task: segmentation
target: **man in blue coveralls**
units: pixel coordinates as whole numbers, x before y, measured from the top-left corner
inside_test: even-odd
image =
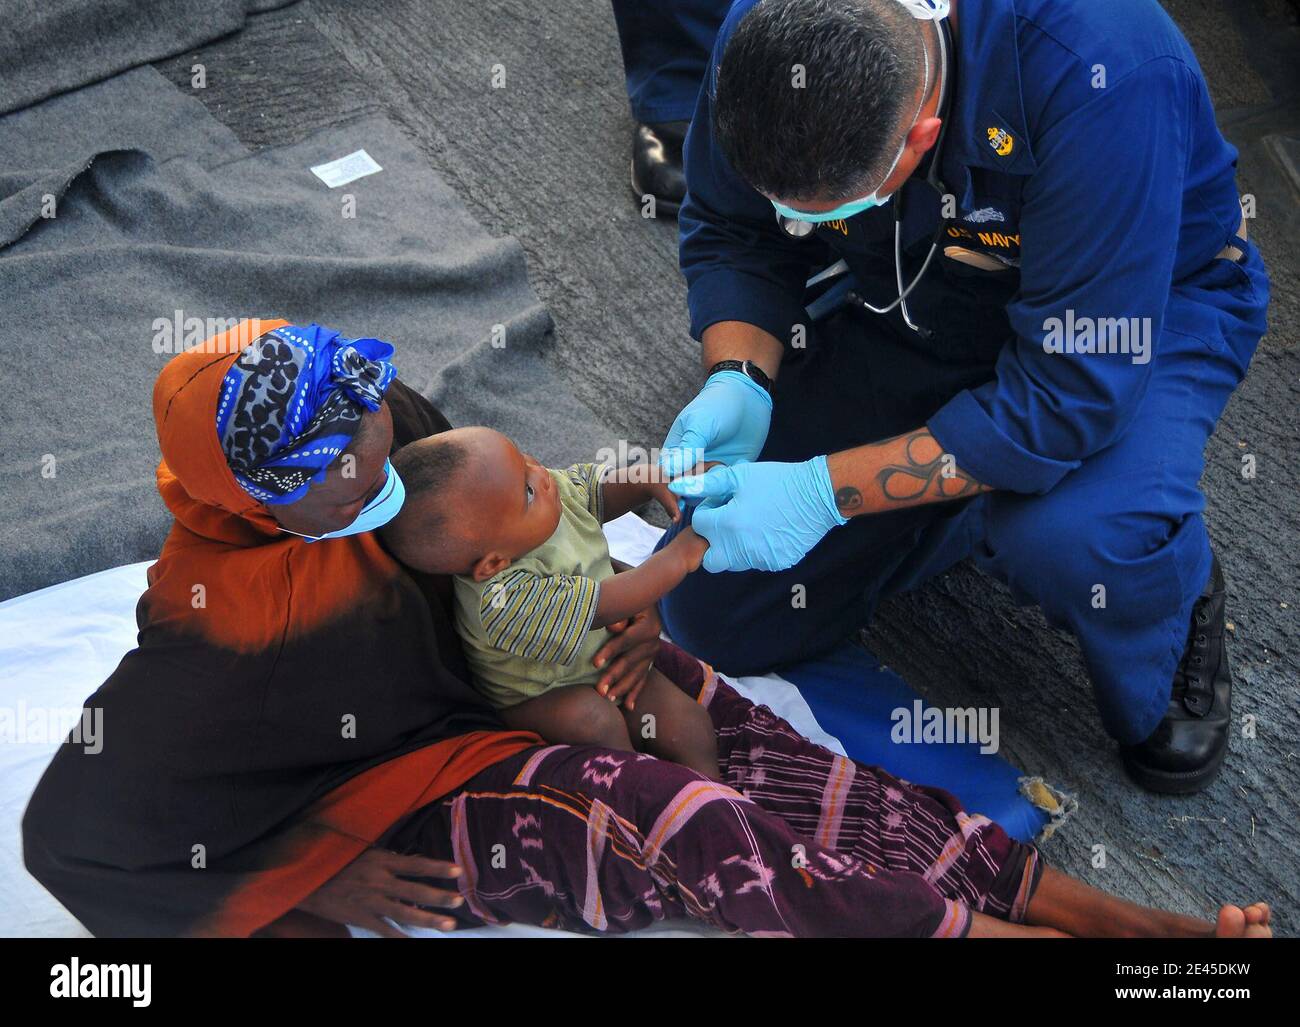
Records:
[[[684,151],[689,192],[681,212],[680,261],[688,282],[692,334],[702,342],[705,383],[672,424],[661,460],[675,474],[699,455],[727,464],[673,485],[698,500],[692,523],[711,542],[703,567],[662,604],[673,639],[725,672],[754,672],[822,654],[865,625],[878,599],[914,585],[966,556],[1079,639],[1103,721],[1134,780],[1155,791],[1195,792],[1217,773],[1228,747],[1231,679],[1223,640],[1225,584],[1207,535],[1199,486],[1205,444],[1264,331],[1269,281],[1247,230],[1234,180],[1236,151],[1220,136],[1201,71],[1188,44],[1154,0],[980,0],[791,0],[739,0],[721,28]],[[807,279],[836,261],[838,307],[807,291]]]

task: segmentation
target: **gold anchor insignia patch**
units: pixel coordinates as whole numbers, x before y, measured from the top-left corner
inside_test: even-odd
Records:
[[[1005,130],[995,127],[988,127],[987,132],[989,144],[999,156],[1008,156],[1014,148],[1014,138]]]

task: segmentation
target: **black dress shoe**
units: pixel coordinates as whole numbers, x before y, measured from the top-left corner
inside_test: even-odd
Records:
[[[1209,582],[1194,606],[1187,645],[1175,674],[1169,708],[1153,734],[1139,745],[1120,747],[1126,771],[1139,785],[1151,791],[1182,795],[1204,789],[1216,776],[1227,753],[1231,720],[1231,675],[1225,643],[1225,583],[1218,559],[1214,556]]]
[[[686,186],[683,170],[682,148],[689,121],[677,121],[654,124],[638,124],[634,134],[631,167],[631,186],[639,200],[647,194],[655,196],[655,212],[676,217],[686,192]]]

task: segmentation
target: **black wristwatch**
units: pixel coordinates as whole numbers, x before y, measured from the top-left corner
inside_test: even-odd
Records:
[[[718,372],[729,370],[740,371],[763,388],[770,396],[772,392],[772,379],[758,365],[748,360],[742,361],[730,359],[721,361],[710,367],[707,378]]]

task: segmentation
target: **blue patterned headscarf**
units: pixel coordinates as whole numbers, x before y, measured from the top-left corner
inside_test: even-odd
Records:
[[[303,497],[312,484],[322,481],[330,464],[348,447],[366,410],[377,412],[397,370],[391,361],[393,346],[376,339],[345,339],[340,333],[313,323],[307,326],[289,325],[268,331],[247,346],[224,377],[217,412],[217,434],[228,463],[240,485],[256,500],[269,504],[289,504]]]

